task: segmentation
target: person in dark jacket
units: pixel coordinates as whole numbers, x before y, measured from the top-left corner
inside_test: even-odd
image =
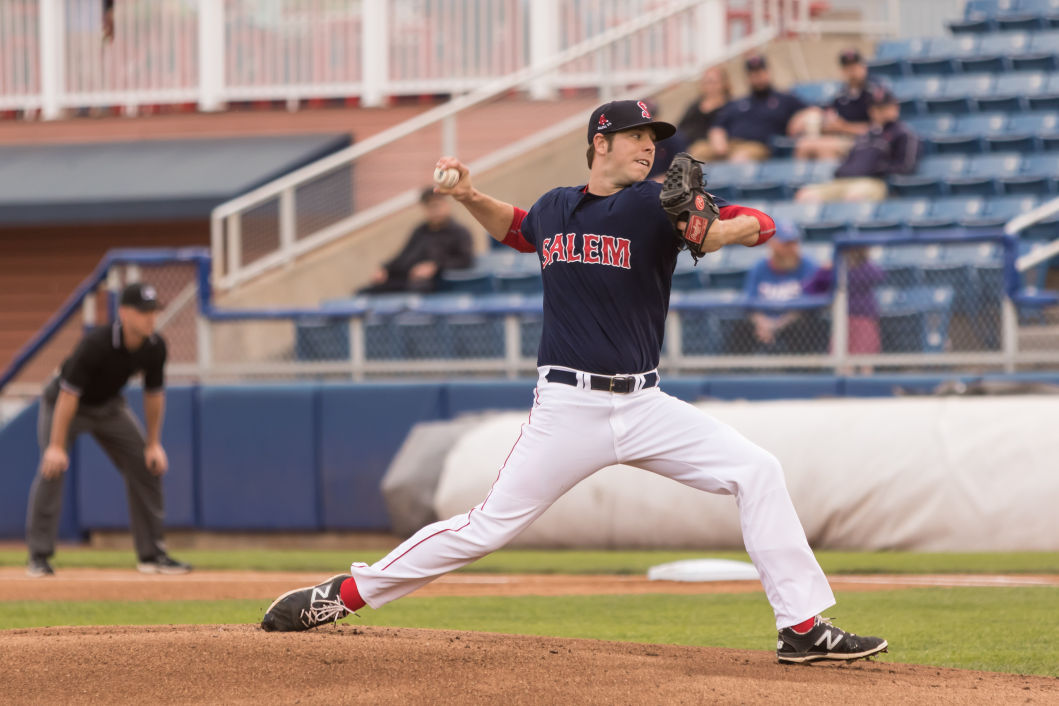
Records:
[[[371,284],[360,291],[366,293],[401,292],[430,292],[435,290],[440,276],[445,270],[467,268],[473,264],[473,246],[470,232],[452,218],[450,199],[428,187],[421,194],[420,201],[425,213],[425,220],[414,229],[405,245],[397,255],[376,270],[372,277]]]
[[[884,87],[876,87],[871,96],[870,118],[872,128],[856,139],[850,152],[836,170],[834,180],[805,186],[796,193],[796,200],[803,202],[849,201],[878,201],[887,198],[887,177],[896,174],[910,174],[915,172],[921,150],[918,137],[910,127],[899,120],[900,106],[893,94]]]

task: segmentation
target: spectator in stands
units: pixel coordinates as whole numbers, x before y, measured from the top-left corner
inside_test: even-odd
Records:
[[[682,133],[690,144],[687,151],[695,158],[704,161],[713,161],[714,155],[710,148],[709,133],[719,112],[731,99],[731,87],[727,72],[723,65],[717,65],[706,70],[700,80],[701,95],[689,105],[677,126],[678,132]]]
[[[795,299],[803,295],[803,284],[813,276],[818,268],[817,263],[802,254],[800,248],[801,233],[799,228],[790,222],[776,221],[776,233],[768,243],[770,253],[768,258],[758,261],[748,273],[743,290],[751,306],[758,302],[776,303]],[[817,351],[827,339],[826,324],[812,311],[752,311],[747,321],[740,322],[732,332],[729,347],[734,353],[804,353]]]
[[[450,198],[434,191],[432,187],[428,187],[421,193],[420,202],[426,218],[414,229],[402,250],[392,259],[376,270],[369,286],[363,289],[361,293],[374,293],[407,291],[414,292],[430,292],[435,290],[441,275],[445,270],[467,268],[473,264],[473,246],[470,232],[452,218]]]
[[[795,157],[803,159],[839,160],[849,152],[856,137],[867,132],[870,126],[869,99],[875,84],[868,80],[868,69],[858,49],[846,49],[839,53],[839,62],[845,83],[828,107],[814,110],[806,115],[805,124],[806,132],[796,142]]]
[[[102,34],[104,42],[112,42],[114,38],[114,0],[103,0],[102,7]]]
[[[848,323],[848,338],[847,351],[852,354],[868,355],[880,353],[881,349],[878,304],[874,289],[886,279],[885,272],[871,261],[867,247],[842,249],[845,258]],[[804,285],[805,294],[827,294],[834,288],[834,268],[830,265],[821,267]],[[872,366],[860,365],[851,370],[839,371],[841,375],[856,371],[864,374],[871,374]]]
[[[804,186],[796,194],[796,200],[804,202],[845,201],[878,201],[887,197],[887,177],[896,174],[912,174],[916,169],[920,150],[918,137],[907,125],[899,120],[900,108],[897,100],[888,89],[877,85],[871,93],[869,111],[871,126],[867,132],[857,137],[849,153],[839,166],[832,181]]]
[[[141,573],[185,574],[191,567],[168,556],[163,538],[164,515],[162,477],[169,465],[160,438],[165,405],[164,376],[166,343],[154,329],[159,305],[154,287],[139,283],[127,286],[122,293],[116,322],[90,331],[62,365],[60,374],[46,386],[40,402],[38,433],[42,454],[39,470],[31,486],[27,514],[28,575],[36,577],[53,575],[49,560],[54,553],[61,510],[65,472],[69,464],[68,449],[77,436],[87,431],[94,437],[125,478],[132,533]],[[144,377],[144,407],[147,426],[146,438],[121,393],[130,376],[142,372]]]
[[[679,127],[673,135],[655,142],[655,155],[654,162],[647,178],[660,182],[664,180],[664,175],[676,154],[682,152],[689,152],[689,142]],[[648,111],[655,119],[659,119],[659,109],[656,102],[646,98],[644,102]]]
[[[713,160],[726,159],[730,161],[758,161],[767,159],[771,152],[770,142],[776,137],[798,134],[802,131],[806,104],[795,95],[778,91],[772,85],[765,57],[761,55],[752,55],[745,62],[751,91],[748,96],[728,103],[719,112],[709,133],[709,142]]]

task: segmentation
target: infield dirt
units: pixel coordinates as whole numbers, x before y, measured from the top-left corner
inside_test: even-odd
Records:
[[[891,703],[954,704],[1059,703],[1059,679],[878,662],[800,666],[778,665],[772,652],[464,632],[339,625],[306,633],[270,634],[250,625],[56,627],[0,631],[0,699],[5,703],[366,703],[423,704],[448,703],[565,704]],[[199,572],[183,577],[141,576],[129,571],[67,570],[52,578],[31,580],[10,568],[0,570],[0,600],[133,600],[265,598],[321,577],[281,573]],[[542,595],[761,590],[758,583],[686,584],[649,582],[641,577],[456,575],[422,589],[420,595]],[[844,590],[923,585],[924,577],[842,577]],[[1000,577],[947,577],[929,579],[964,585],[991,583]],[[1007,577],[1031,585],[1056,582],[1056,577]]]

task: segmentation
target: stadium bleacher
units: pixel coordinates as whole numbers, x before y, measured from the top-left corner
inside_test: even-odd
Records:
[[[757,163],[714,163],[705,168],[709,187],[714,194],[798,224],[805,231],[804,252],[820,264],[833,260],[835,238],[925,237],[933,242],[916,247],[872,248],[872,258],[889,276],[878,291],[884,352],[937,352],[945,349],[951,316],[999,302],[1003,292],[1003,248],[996,242],[955,242],[962,235],[998,232],[1008,220],[1059,194],[1059,0],[971,0],[963,19],[950,25],[951,35],[881,41],[869,66],[871,79],[889,84],[902,103],[902,116],[922,138],[923,154],[916,174],[890,178],[890,198],[880,202],[807,204],[792,201],[799,186],[832,178],[837,163],[791,159],[792,139],[777,139],[771,159]],[[503,316],[517,313],[524,356],[532,356],[540,325],[541,278],[536,258],[498,250],[483,254],[473,269],[444,275],[441,294],[425,298],[384,299],[374,304],[365,326],[369,357],[467,357],[502,355]],[[672,307],[679,315],[684,355],[718,354],[732,323],[746,315],[741,290],[748,271],[765,253],[752,249],[726,248],[695,264],[682,255],[674,272]],[[793,86],[792,91],[810,104],[827,105],[839,89],[838,81],[812,81]],[[1059,217],[1025,230],[1020,252],[1029,252],[1039,240],[1055,238]],[[334,337],[339,354],[348,354],[348,326],[331,325]],[[1043,288],[1046,268],[1039,268],[1022,283],[1028,292]],[[938,245],[937,237],[955,239]]]

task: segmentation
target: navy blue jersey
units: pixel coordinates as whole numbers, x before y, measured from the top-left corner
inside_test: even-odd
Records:
[[[760,142],[768,144],[772,137],[786,135],[788,123],[795,114],[806,107],[805,103],[795,95],[772,90],[761,93],[753,93],[746,97],[730,102],[723,107],[714,122],[714,126],[723,128],[729,137]]]
[[[857,137],[848,155],[835,171],[835,176],[840,178],[857,177],[876,177],[881,178],[895,174],[910,174],[915,172],[919,156],[919,141],[914,131],[901,121],[894,121],[882,127],[874,126],[867,132]]]
[[[855,90],[845,83],[834,99],[831,106],[840,118],[848,122],[861,123],[869,122],[868,108],[870,104],[870,97],[877,87],[875,83],[868,80],[860,90]]]
[[[660,183],[644,180],[603,198],[586,192],[585,186],[556,188],[539,198],[522,220],[521,234],[541,258],[544,295],[543,330],[537,365],[556,365],[599,374],[633,374],[651,371],[658,365],[679,241],[660,203]],[[719,207],[729,206],[721,199],[716,199]]]

